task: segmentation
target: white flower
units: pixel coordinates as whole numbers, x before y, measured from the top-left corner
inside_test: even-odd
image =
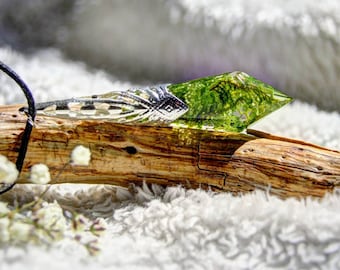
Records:
[[[59,233],[63,233],[66,229],[67,225],[66,220],[63,214],[62,209],[56,201],[54,201],[56,202],[43,204],[43,207],[39,209],[36,213],[36,217],[38,218],[38,224],[49,230],[54,231],[58,231]]]
[[[6,217],[2,217],[4,218],[0,218],[0,243],[2,242],[6,242],[8,241],[10,237],[9,236],[9,230],[8,230],[10,222],[8,218]]]
[[[51,179],[49,171],[49,168],[44,164],[36,164],[31,167],[30,181],[35,184],[47,184]]]
[[[16,168],[15,164],[8,160],[5,156],[1,155],[0,156],[0,183],[3,184],[10,184],[14,183],[17,178],[19,173],[17,169]]]
[[[87,228],[88,228],[90,222],[89,221],[86,217],[81,214],[78,214],[74,217],[73,222],[73,228],[74,230],[79,232],[83,231]]]
[[[107,225],[106,221],[102,218],[97,218],[93,223],[90,229],[91,229],[91,231],[94,235],[99,236],[106,230],[107,226]]]
[[[5,214],[9,213],[10,210],[8,209],[7,205],[8,204],[0,201],[0,216],[1,214]]]
[[[71,156],[71,163],[74,165],[79,165],[88,166],[91,158],[91,153],[89,149],[81,145],[77,145],[73,150]]]
[[[16,241],[25,242],[29,240],[31,233],[34,230],[32,225],[18,221],[15,221],[10,225],[9,230],[10,236],[12,240]]]

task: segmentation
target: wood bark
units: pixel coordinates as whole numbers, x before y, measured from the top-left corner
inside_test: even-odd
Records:
[[[27,182],[30,166],[39,163],[44,163],[50,168],[52,183],[84,183],[117,185],[126,187],[133,183],[140,184],[144,181],[164,185],[182,185],[189,188],[210,188],[215,191],[226,191],[236,193],[250,192],[257,188],[267,189],[273,194],[284,197],[322,196],[340,186],[340,152],[303,142],[275,136],[251,130],[252,135],[183,128],[175,128],[167,126],[130,125],[101,121],[84,121],[38,116],[31,137],[23,170],[20,176],[19,183]],[[0,106],[0,154],[7,156],[12,162],[16,159],[26,118],[18,112],[19,106]],[[72,150],[76,145],[84,145],[92,151],[90,166],[78,166],[64,165],[69,163]]]

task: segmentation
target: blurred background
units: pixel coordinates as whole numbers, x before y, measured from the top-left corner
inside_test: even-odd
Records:
[[[204,76],[239,70],[243,71],[268,83],[299,100],[305,101],[327,111],[340,111],[340,0],[301,0],[295,1],[271,0],[231,0],[227,1],[217,0],[80,0],[76,1],[62,0],[0,0],[0,48],[7,48],[28,56],[46,48],[56,48],[66,59],[84,62],[87,69],[102,69],[116,78],[136,84],[151,84],[169,82],[179,82]],[[100,92],[101,88],[93,91]]]

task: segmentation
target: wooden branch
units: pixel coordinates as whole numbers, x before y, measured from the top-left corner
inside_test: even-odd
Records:
[[[79,183],[110,184],[128,187],[132,183],[139,184],[143,182],[165,185],[181,185],[192,188],[201,187],[205,188],[209,187],[217,191],[227,191],[235,193],[252,191],[256,188],[265,189],[270,188],[270,192],[282,197],[295,196],[322,196],[340,185],[340,152],[301,142],[259,133],[252,135],[191,129],[181,129],[163,126],[130,125],[93,121],[72,121],[68,119],[37,117],[35,127],[32,133],[20,183],[27,182],[30,167],[37,163],[44,163],[49,167],[54,183]],[[0,111],[0,153],[15,162],[26,117],[18,113],[19,106],[1,106]],[[69,157],[73,148],[80,144],[90,148],[93,156],[89,167],[67,165],[58,178],[57,175],[69,161]]]

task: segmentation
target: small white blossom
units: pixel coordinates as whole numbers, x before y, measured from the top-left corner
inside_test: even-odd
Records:
[[[73,228],[74,230],[79,232],[83,231],[88,227],[89,223],[90,223],[88,218],[81,214],[78,214],[74,217],[73,222]]]
[[[30,181],[35,184],[47,184],[51,179],[49,171],[49,168],[44,164],[36,164],[31,167]]]
[[[92,225],[90,229],[91,229],[91,231],[94,235],[99,236],[106,230],[107,226],[107,225],[106,221],[102,218],[97,218]]]
[[[0,156],[0,183],[3,184],[10,184],[14,183],[17,178],[19,173],[15,165],[15,164],[8,160],[5,156],[1,155]]]
[[[49,230],[54,231],[58,231],[61,236],[64,231],[65,231],[67,226],[65,217],[64,217],[62,209],[56,201],[52,203],[44,203],[42,208],[41,208],[36,212],[36,216],[38,219],[38,224]]]
[[[10,237],[8,228],[9,228],[10,221],[9,220],[7,217],[2,217],[4,218],[0,218],[0,243],[3,243],[8,241]]]
[[[7,206],[7,203],[3,202],[0,201],[0,215],[9,213],[10,211]]]
[[[27,242],[29,239],[31,235],[31,232],[35,230],[34,229],[32,225],[18,221],[17,221],[15,222],[14,222],[10,225],[9,230],[10,236],[12,240],[22,242]]]
[[[91,158],[91,153],[89,149],[81,145],[77,145],[73,150],[71,156],[71,162],[73,165],[77,165],[88,166]]]

